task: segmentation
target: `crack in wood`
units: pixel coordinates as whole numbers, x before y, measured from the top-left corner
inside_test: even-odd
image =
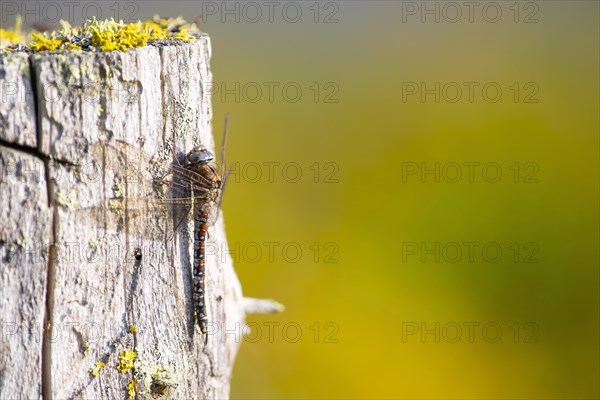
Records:
[[[49,400],[53,398],[52,381],[52,332],[54,296],[56,273],[56,262],[57,258],[56,243],[59,228],[58,213],[53,194],[54,192],[54,182],[50,179],[46,179],[49,207],[52,211],[51,218],[51,226],[49,242],[49,256],[47,266],[45,310],[42,339],[42,357],[41,355],[42,371],[41,383],[42,389],[42,396],[44,400]],[[50,177],[49,163],[45,161],[44,165],[47,177]]]

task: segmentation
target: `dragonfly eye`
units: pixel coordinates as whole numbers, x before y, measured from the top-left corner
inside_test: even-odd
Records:
[[[193,149],[187,154],[187,159],[190,164],[199,164],[207,162],[212,161],[214,158],[213,154],[203,146],[198,146]]]

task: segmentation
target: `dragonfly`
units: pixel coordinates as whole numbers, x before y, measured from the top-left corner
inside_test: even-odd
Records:
[[[173,162],[160,161],[158,157],[153,157],[125,142],[116,140],[96,143],[92,148],[92,154],[100,160],[125,160],[123,165],[112,165],[117,170],[126,171],[126,184],[121,185],[119,181],[112,187],[113,195],[106,202],[105,208],[110,209],[121,227],[128,225],[128,220],[139,216],[144,213],[160,212],[164,218],[165,212],[171,212],[175,232],[183,222],[189,221],[191,211],[194,223],[194,241],[192,273],[192,300],[195,320],[204,336],[204,344],[208,339],[208,318],[205,298],[206,250],[206,242],[208,235],[208,227],[214,224],[218,218],[224,188],[227,176],[225,156],[229,118],[226,114],[220,157],[220,166],[216,164],[214,154],[202,145],[197,146],[187,153],[184,163],[180,163],[177,157],[173,153]],[[141,260],[140,250],[136,248],[136,259]],[[142,232],[142,236],[151,236],[157,232],[147,233]]]

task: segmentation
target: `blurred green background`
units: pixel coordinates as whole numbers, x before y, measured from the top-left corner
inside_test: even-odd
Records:
[[[225,192],[224,209],[231,246],[239,245],[236,268],[247,296],[274,298],[287,306],[284,314],[248,318],[254,333],[242,344],[234,372],[232,398],[599,398],[599,3],[594,1],[473,2],[472,10],[463,2],[424,2],[362,1],[273,3],[272,20],[266,3],[214,2],[139,2],[136,19],[180,14],[190,20],[203,13],[203,29],[213,38],[214,130],[220,137],[224,112],[231,113],[228,159],[237,166]]]

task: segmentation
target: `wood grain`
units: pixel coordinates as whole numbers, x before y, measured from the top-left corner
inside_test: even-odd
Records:
[[[183,154],[199,142],[214,150],[211,128],[212,113],[208,88],[211,81],[209,37],[202,34],[196,42],[103,53],[63,52],[22,53],[0,56],[0,78],[3,84],[13,82],[32,90],[20,100],[13,95],[0,103],[0,161],[2,175],[0,183],[0,245],[2,264],[0,271],[0,314],[3,338],[0,355],[0,398],[127,398],[127,386],[135,378],[138,398],[176,398],[219,399],[228,397],[231,373],[241,336],[230,333],[243,328],[245,313],[241,287],[228,254],[207,257],[207,305],[211,323],[207,347],[193,318],[191,295],[192,220],[186,229],[174,231],[168,215],[153,217],[128,210],[109,210],[100,206],[119,191],[133,197],[140,184],[131,182],[135,159],[94,151],[102,141],[124,141],[147,154],[167,159],[174,153]],[[118,371],[119,354],[128,348],[136,352],[135,368],[124,373]],[[209,241],[218,246],[226,243],[223,215],[209,231]],[[97,377],[89,372],[97,362],[105,362]],[[109,223],[121,217],[123,223]],[[39,172],[35,180],[30,171]]]

